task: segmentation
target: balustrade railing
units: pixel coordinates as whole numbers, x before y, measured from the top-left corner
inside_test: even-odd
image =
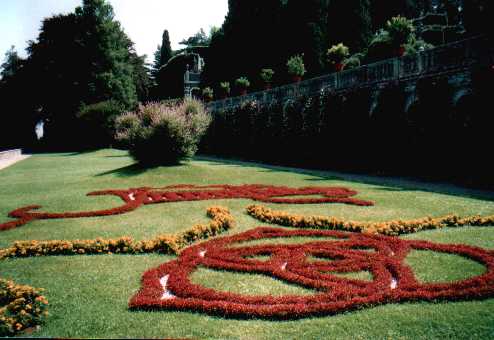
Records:
[[[332,91],[336,92],[358,87],[364,87],[386,82],[413,79],[421,76],[464,69],[475,64],[488,63],[494,62],[494,49],[490,38],[482,36],[468,39],[444,45],[412,55],[390,59],[362,66],[358,68],[330,74],[307,80],[298,83],[290,84],[263,91],[251,93],[243,96],[229,98],[209,103],[208,108],[213,111],[234,107],[244,102],[253,100],[263,103],[292,98],[302,95],[310,96],[315,95],[323,91]]]

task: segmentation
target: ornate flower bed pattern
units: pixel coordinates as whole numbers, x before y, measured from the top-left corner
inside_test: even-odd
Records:
[[[213,240],[188,248],[181,253],[178,259],[164,264],[145,273],[142,280],[142,289],[130,300],[129,307],[136,309],[161,309],[187,311],[199,311],[214,315],[241,317],[278,318],[289,319],[332,314],[380,304],[410,301],[458,300],[486,298],[494,296],[494,253],[480,248],[463,245],[437,244],[425,241],[409,241],[387,236],[334,231],[296,230],[284,230],[277,228],[259,228],[236,235]],[[317,290],[313,296],[248,296],[218,291],[192,283],[189,276],[199,267],[247,273],[265,274],[290,283]],[[466,280],[449,283],[425,284],[418,282],[411,268],[404,263],[405,258],[411,250],[427,250],[460,255],[481,263],[486,267],[486,273]],[[269,244],[265,245],[232,247],[236,243],[254,240],[297,237],[321,237],[321,241],[292,245]],[[333,274],[366,271],[372,272],[373,281],[366,281],[343,278]],[[265,261],[248,258],[260,255],[271,257]],[[309,261],[309,256],[326,260]]]
[[[409,301],[460,300],[494,297],[494,252],[471,246],[439,244],[423,241],[409,241],[379,234],[392,235],[448,226],[477,225],[494,225],[494,216],[462,218],[454,215],[435,219],[427,218],[410,221],[395,221],[376,223],[345,221],[333,217],[297,215],[254,205],[247,208],[248,214],[261,221],[297,228],[310,228],[319,230],[287,230],[279,228],[259,228],[236,235],[212,240],[186,248],[193,243],[219,234],[233,227],[234,221],[227,208],[215,207],[208,208],[208,216],[213,220],[207,225],[198,225],[175,235],[160,235],[153,239],[136,242],[129,238],[64,241],[21,241],[6,249],[0,249],[0,259],[31,256],[158,253],[179,254],[178,258],[144,273],[141,290],[128,302],[131,309],[158,309],[201,312],[224,316],[294,319],[317,315],[327,315],[380,304]],[[0,231],[17,227],[38,219],[76,218],[124,214],[147,204],[217,199],[240,198],[273,203],[307,204],[312,203],[341,203],[369,207],[373,202],[353,198],[358,192],[346,188],[334,187],[314,187],[294,188],[259,185],[214,185],[208,186],[176,185],[160,188],[145,188],[97,191],[87,195],[116,195],[125,202],[121,207],[97,211],[58,213],[32,212],[40,206],[30,206],[12,211],[9,216],[18,219],[0,225]],[[190,275],[200,267],[244,273],[264,274],[286,282],[314,290],[314,294],[306,296],[248,296],[214,290],[191,282]],[[404,261],[410,250],[426,250],[459,255],[476,261],[487,267],[484,274],[463,281],[429,284],[420,283]],[[13,334],[41,322],[46,308],[46,301],[35,288],[21,286],[19,291],[14,284],[0,279],[0,329],[8,334]],[[268,243],[263,245],[247,246],[241,243],[256,240],[270,240],[294,237],[317,237],[317,241],[295,244]],[[372,281],[367,281],[340,277],[337,273],[351,273],[365,271],[372,273]],[[21,304],[22,300],[6,298],[13,293],[33,295],[34,303]],[[288,197],[318,195],[323,197],[313,198]],[[255,259],[256,256],[268,257],[268,260]],[[28,312],[34,305],[38,306],[32,313]],[[340,229],[344,232],[324,229]]]
[[[112,195],[120,197],[124,202],[122,206],[110,209],[95,211],[57,213],[39,212],[32,212],[42,206],[34,205],[20,208],[10,212],[8,216],[17,220],[0,224],[0,231],[18,227],[34,220],[92,217],[122,214],[135,210],[143,205],[170,202],[176,202],[221,199],[250,199],[258,201],[273,203],[301,204],[328,203],[341,203],[362,206],[371,206],[372,202],[352,198],[357,192],[346,188],[334,187],[315,187],[293,188],[279,186],[253,185],[236,186],[226,185],[196,186],[192,185],[177,185],[158,188],[150,188],[146,187],[124,190],[105,190],[88,193],[87,196]],[[316,198],[281,198],[285,196],[296,196],[299,195],[320,195],[326,197]]]

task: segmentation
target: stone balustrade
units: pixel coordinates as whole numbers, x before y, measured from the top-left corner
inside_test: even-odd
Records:
[[[326,91],[337,93],[354,90],[358,88],[382,85],[392,82],[410,81],[416,79],[447,73],[462,72],[477,65],[494,65],[494,50],[491,38],[480,36],[441,46],[412,55],[389,59],[366,65],[353,69],[330,74],[296,83],[286,85],[263,91],[251,93],[245,96],[233,97],[208,103],[208,108],[213,112],[238,106],[244,102],[255,101],[262,103],[269,103],[275,101],[280,101],[300,96],[311,96]]]

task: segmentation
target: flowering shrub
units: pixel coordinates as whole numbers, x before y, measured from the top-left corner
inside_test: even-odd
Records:
[[[452,215],[436,218],[429,217],[405,221],[401,220],[382,222],[368,222],[348,221],[334,217],[316,216],[304,216],[281,211],[274,211],[268,208],[256,205],[252,205],[247,208],[248,214],[257,219],[263,222],[298,228],[330,229],[364,233],[371,234],[397,235],[417,232],[422,230],[433,229],[438,229],[446,227],[477,226],[489,226],[494,225],[494,215],[485,217],[475,216],[461,217],[457,215]]]
[[[129,237],[123,237],[116,239],[106,239],[98,238],[94,240],[80,240],[70,241],[66,240],[44,241],[16,241],[11,248],[0,249],[0,259],[6,258],[23,257],[65,255],[87,255],[110,254],[132,254],[153,253],[176,254],[182,249],[199,240],[215,236],[227,230],[231,229],[234,225],[234,221],[228,209],[223,207],[209,207],[206,214],[213,220],[207,225],[198,224],[187,230],[173,235],[160,235],[153,239],[135,242]]]
[[[494,252],[464,245],[437,244],[425,241],[410,241],[388,236],[333,231],[285,230],[273,228],[258,228],[237,235],[216,239],[193,246],[183,251],[177,260],[166,263],[146,272],[142,279],[142,289],[128,302],[131,309],[169,309],[183,311],[195,311],[224,316],[292,319],[337,313],[380,304],[415,301],[460,300],[494,297]],[[247,273],[260,273],[317,291],[313,296],[248,296],[210,289],[191,282],[190,275],[199,267]],[[466,280],[449,283],[425,284],[419,282],[409,266],[405,265],[405,258],[411,250],[426,250],[459,255],[480,262],[488,268],[484,274]],[[319,237],[318,241],[299,244],[267,244],[241,247],[241,242],[292,237]],[[340,277],[333,274],[354,272],[367,271],[372,272],[373,280],[365,281]],[[269,260],[263,261],[250,258],[259,255],[269,256]],[[309,260],[307,256],[314,256],[322,260]]]
[[[87,196],[112,195],[120,197],[124,202],[123,206],[96,211],[56,213],[38,212],[31,211],[42,207],[36,205],[20,208],[10,212],[9,216],[18,220],[0,224],[0,231],[16,228],[34,220],[47,219],[79,218],[114,215],[126,213],[134,210],[143,205],[170,202],[176,202],[219,199],[228,199],[239,198],[274,203],[308,204],[313,203],[341,203],[368,206],[374,203],[352,198],[357,192],[346,188],[324,187],[289,188],[254,184],[237,186],[223,185],[200,186],[188,185],[176,185],[159,188],[139,188],[124,190],[107,190],[92,192]],[[303,195],[316,195],[319,194],[327,197],[308,199],[299,199],[281,198],[282,196]]]
[[[0,336],[11,336],[28,328],[36,326],[42,323],[48,314],[47,310],[48,302],[46,298],[41,294],[42,290],[28,286],[18,285],[11,281],[5,280],[0,278]]]
[[[175,164],[184,159],[192,156],[196,153],[200,140],[205,133],[211,121],[211,117],[201,102],[194,99],[186,99],[178,105],[167,105],[163,103],[149,103],[138,107],[137,111],[124,114],[116,119],[116,139],[129,147],[130,154],[138,161],[144,164],[159,165]]]

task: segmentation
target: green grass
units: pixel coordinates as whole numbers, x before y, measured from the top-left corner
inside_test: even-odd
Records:
[[[494,299],[451,303],[418,303],[390,304],[326,317],[310,318],[294,321],[234,320],[187,312],[132,312],[127,309],[128,300],[139,287],[142,273],[175,257],[149,255],[144,256],[95,256],[13,259],[0,262],[0,276],[24,284],[45,288],[50,304],[50,315],[45,325],[32,335],[47,337],[77,337],[218,338],[249,339],[284,338],[311,339],[326,338],[367,339],[494,338]],[[45,211],[72,211],[98,209],[119,205],[120,200],[112,197],[85,197],[86,193],[94,190],[178,184],[239,184],[250,183],[297,186],[346,186],[361,192],[357,197],[376,201],[374,207],[358,207],[338,204],[320,205],[265,205],[272,208],[303,214],[331,215],[342,218],[373,221],[447,215],[451,213],[465,215],[494,213],[494,195],[437,184],[427,184],[397,179],[385,179],[325,172],[271,167],[250,163],[231,162],[202,158],[175,167],[140,170],[124,152],[108,150],[88,153],[37,155],[0,172],[0,221],[8,221],[7,213],[15,208],[32,204],[42,204]],[[230,207],[238,226],[227,234],[234,234],[263,224],[246,215],[245,210],[252,200],[217,200],[149,205],[125,215],[96,218],[37,221],[13,230],[0,233],[0,247],[6,247],[15,240],[88,239],[99,237],[131,236],[137,239],[150,238],[161,233],[173,233],[208,220],[205,214],[207,207],[220,204]],[[245,294],[312,294],[309,290],[259,275],[221,272],[202,268],[192,278],[208,287]],[[483,267],[472,261],[452,255],[412,252],[406,262],[415,269],[418,278],[426,282],[447,282],[482,273]],[[428,231],[402,237],[406,239],[423,239],[437,242],[470,244],[494,250],[494,228],[465,228]],[[348,277],[367,279],[369,273],[347,273]]]

